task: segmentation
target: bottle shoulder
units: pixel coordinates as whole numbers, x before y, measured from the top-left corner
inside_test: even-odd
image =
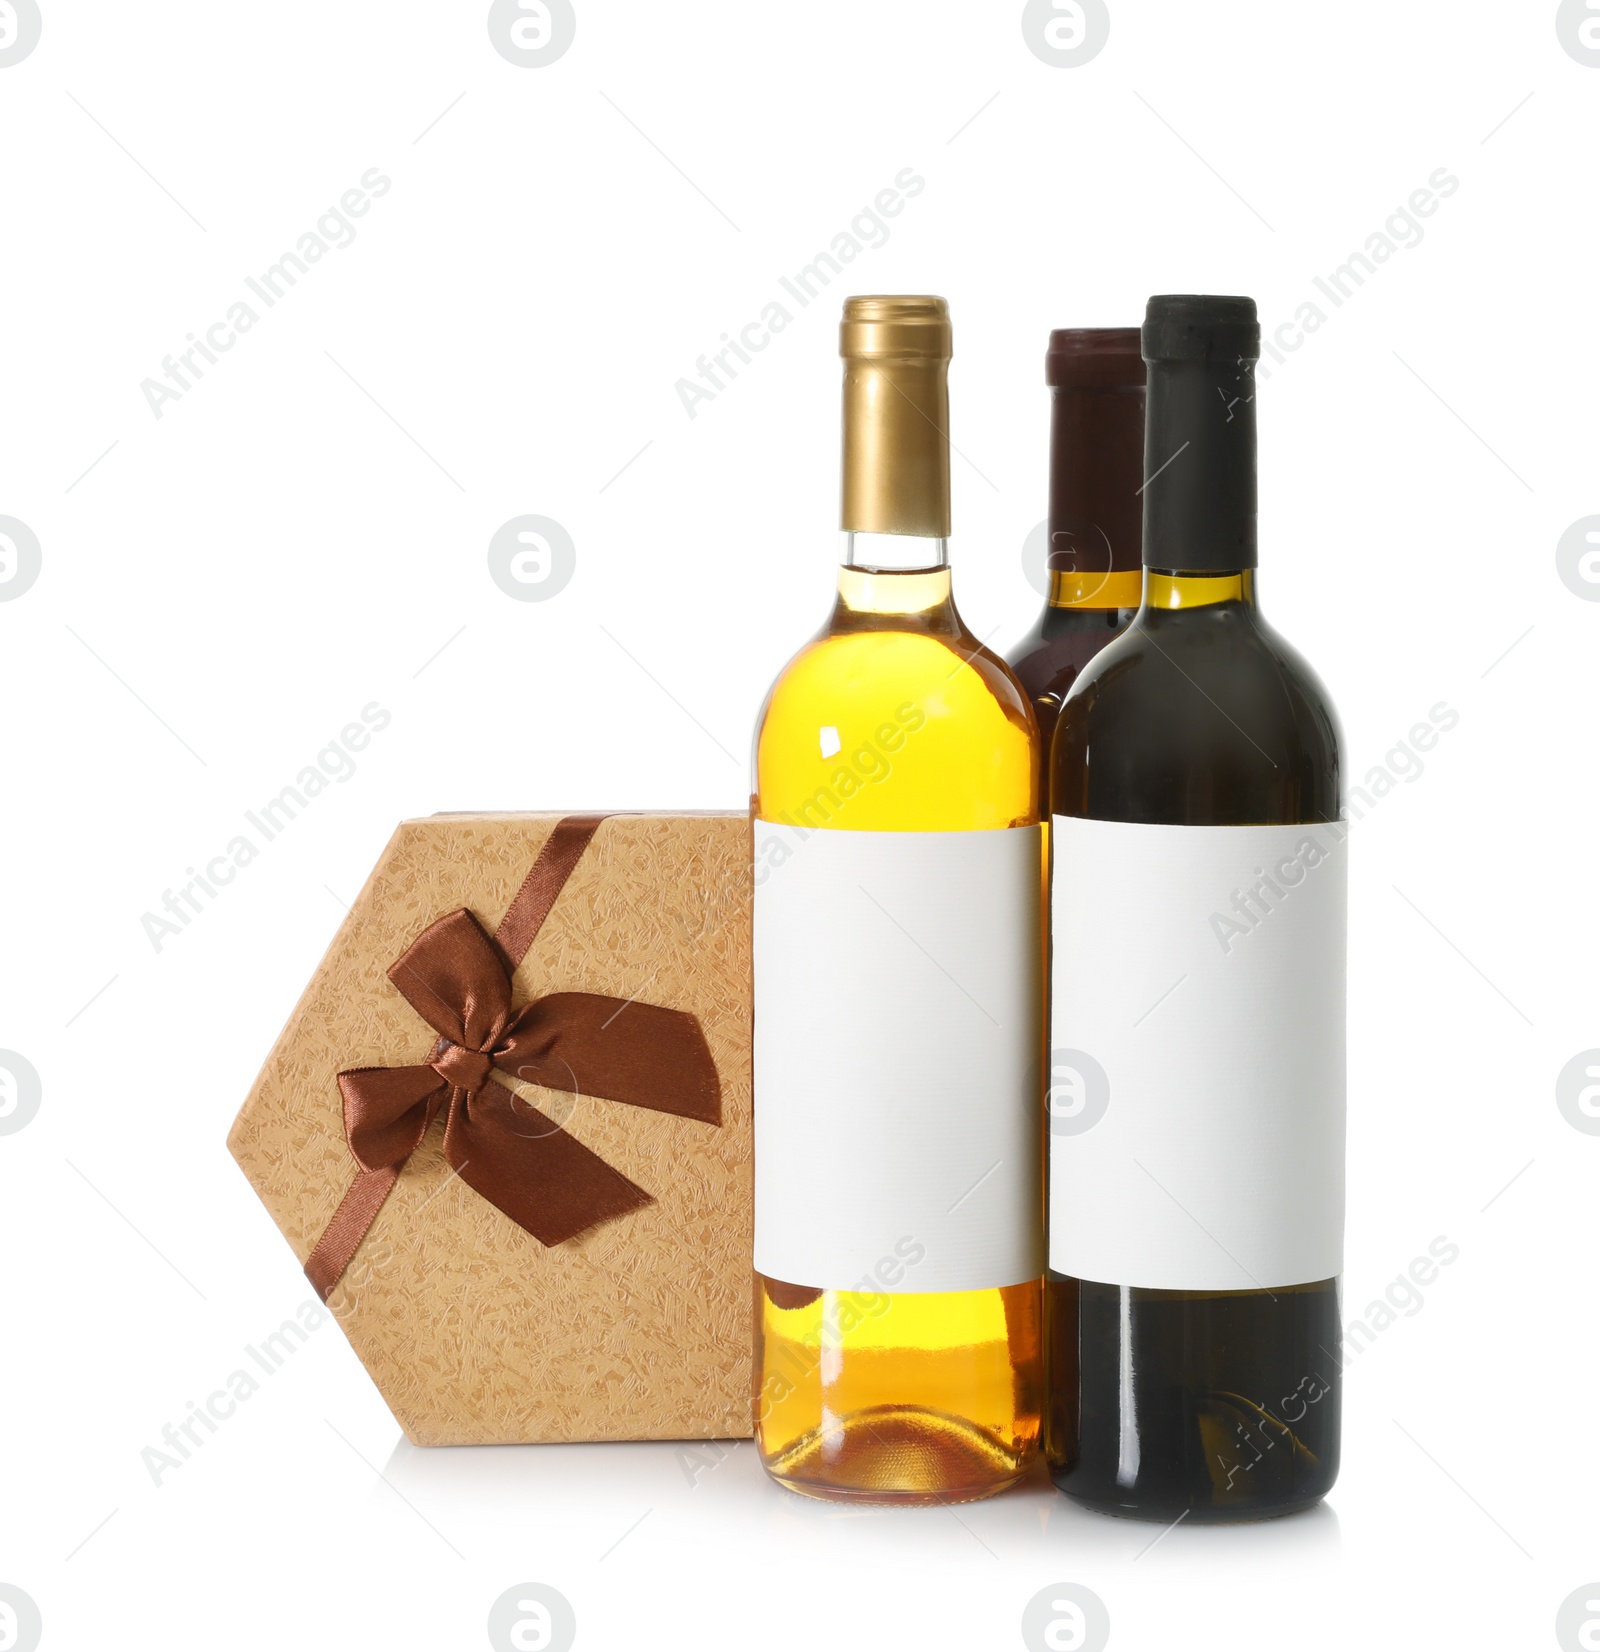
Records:
[[[1316,673],[1295,648],[1253,609],[1243,604],[1218,604],[1180,613],[1141,613],[1133,625],[1086,666],[1061,708],[1052,760],[1052,808],[1099,818],[1219,824],[1333,819],[1338,817],[1342,738],[1336,712]]]
[[[1012,665],[959,624],[947,631],[892,623],[841,630],[826,628],[796,652],[773,682],[763,706],[763,721],[821,693],[843,703],[884,703],[903,693],[954,701],[966,715],[1002,717],[1024,729],[1033,725],[1029,698]]]
[[[1039,621],[1006,652],[1006,660],[1030,697],[1037,703],[1046,694],[1062,700],[1086,664],[1130,624],[1135,610],[1123,608],[1054,608],[1047,606]]]
[[[1037,725],[1032,705],[1010,667],[961,625],[903,624],[903,616],[876,616],[877,623],[839,628],[836,621],[798,652],[778,676],[763,707],[755,738],[755,805],[764,818],[779,819],[821,794],[838,800],[826,824],[870,830],[967,830],[1026,823],[1038,818]]]

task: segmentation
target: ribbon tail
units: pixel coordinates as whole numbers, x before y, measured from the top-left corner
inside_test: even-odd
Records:
[[[494,1055],[495,1065],[512,1077],[550,1088],[591,1095],[714,1125],[721,1124],[720,1079],[699,1019],[690,1013],[661,1006],[589,993],[561,992],[536,999],[519,1011]]]
[[[399,1166],[386,1166],[359,1172],[304,1266],[305,1275],[324,1304],[349,1266],[399,1176]]]
[[[491,1084],[486,1092],[452,1108],[445,1140],[445,1155],[464,1182],[546,1246],[556,1246],[593,1227],[654,1203],[651,1196],[542,1114],[512,1112],[511,1093]]]

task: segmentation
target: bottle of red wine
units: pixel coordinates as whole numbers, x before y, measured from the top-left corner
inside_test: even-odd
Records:
[[[1008,654],[1008,660],[1033,703],[1040,727],[1042,761],[1041,798],[1048,795],[1051,740],[1060,705],[1085,664],[1131,622],[1139,605],[1143,577],[1140,559],[1145,367],[1138,328],[1053,330],[1046,358],[1046,378],[1052,401],[1047,559],[1048,599],[1040,619]]]
[[[1081,1503],[1115,1515],[1231,1522],[1285,1513],[1317,1502],[1332,1485],[1338,1468],[1344,1127],[1345,829],[1340,822],[1340,738],[1336,717],[1314,673],[1262,617],[1256,601],[1256,306],[1248,298],[1152,297],[1142,334],[1147,380],[1142,605],[1131,627],[1090,661],[1061,709],[1052,762],[1053,849],[1047,1452],[1056,1484]]]

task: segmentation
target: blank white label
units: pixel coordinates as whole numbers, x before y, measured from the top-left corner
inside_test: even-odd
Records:
[[[926,833],[819,830],[807,831],[756,821],[754,934],[755,1267],[769,1277],[803,1286],[919,1293],[989,1289],[1033,1280],[1043,1269],[1040,1144],[1042,1021],[1042,827]]]
[[[1341,1273],[1344,1205],[1346,856],[1344,828],[1309,824],[1227,827],[1147,825],[1056,817],[1053,838],[1049,1246],[1050,1267],[1064,1274],[1106,1283],[1172,1289],[1262,1289],[1323,1280]]]

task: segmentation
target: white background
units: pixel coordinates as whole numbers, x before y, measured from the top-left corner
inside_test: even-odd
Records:
[[[479,1647],[491,1602],[524,1580],[557,1587],[575,1607],[580,1646],[1011,1647],[1037,1590],[1073,1581],[1106,1602],[1115,1648],[1549,1646],[1559,1602],[1600,1573],[1594,1519],[1595,1139],[1562,1120],[1555,1075],[1600,1036],[1594,955],[1595,607],[1557,579],[1557,538],[1600,506],[1594,310],[1597,70],[1561,50],[1552,0],[1345,7],[1113,0],[1110,44],[1083,67],[1047,66],[1025,47],[1018,4],[579,2],[577,43],[548,68],[513,67],[490,47],[483,6],[42,2],[41,44],[0,76],[0,505],[43,544],[38,583],[0,609],[5,923],[0,1038],[42,1074],[39,1116],[1,1141],[0,1578],[39,1603],[47,1647]],[[957,594],[976,632],[1007,646],[1036,610],[1019,551],[1044,512],[1049,328],[1136,323],[1152,291],[1249,292],[1275,327],[1441,166],[1461,188],[1261,389],[1263,606],[1329,684],[1360,777],[1443,700],[1460,722],[1352,839],[1349,1320],[1441,1234],[1461,1255],[1349,1370],[1344,1474],[1323,1511],[1259,1529],[1170,1531],[1082,1515],[1046,1484],[960,1511],[846,1513],[779,1494],[745,1445],[696,1474],[671,1446],[416,1452],[331,1324],[158,1488],[139,1456],[308,1295],[295,1262],[222,1147],[253,1074],[396,820],[445,808],[744,805],[749,726],[768,681],[827,611],[835,551],[839,300],[850,291],[940,291],[952,302]],[[158,954],[140,920],[373,700],[394,719],[359,762]],[[907,166],[927,184],[871,250],[691,422],[673,388]],[[334,251],[158,421],[139,388],[374,165],[393,186]],[[487,575],[489,537],[521,512],[558,519],[577,545],[576,577],[549,602],[514,602]]]

